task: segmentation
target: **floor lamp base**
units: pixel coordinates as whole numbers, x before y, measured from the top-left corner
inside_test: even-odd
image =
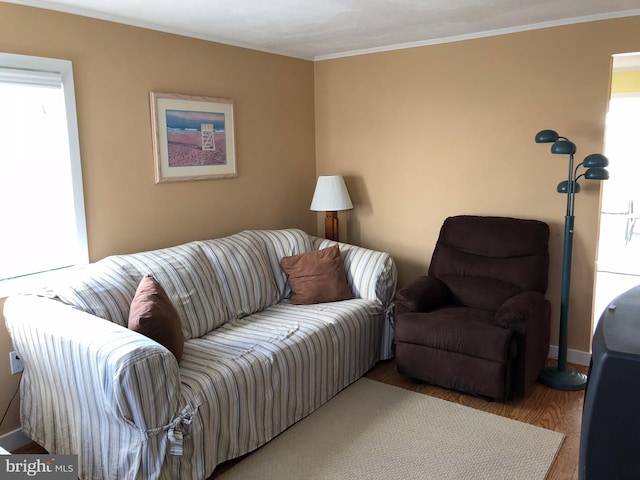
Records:
[[[588,376],[584,374],[571,369],[560,370],[555,367],[545,367],[540,374],[538,381],[544,385],[555,389],[569,391],[575,391],[584,390],[586,387]]]

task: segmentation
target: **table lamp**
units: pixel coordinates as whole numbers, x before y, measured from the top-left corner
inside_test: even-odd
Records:
[[[351,209],[353,206],[342,175],[334,176],[319,176],[317,182],[310,208],[313,211],[326,211],[325,222],[325,237],[330,240],[339,241],[339,229],[337,211]]]

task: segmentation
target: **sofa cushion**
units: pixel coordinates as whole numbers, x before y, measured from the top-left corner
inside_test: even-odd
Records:
[[[287,274],[281,269],[280,261],[283,257],[297,255],[314,249],[311,242],[311,238],[305,231],[298,229],[285,229],[281,230],[245,230],[238,235],[249,237],[261,242],[264,246],[267,259],[271,269],[273,277],[279,292],[279,301],[291,295],[291,289],[287,279]]]
[[[278,301],[278,290],[266,258],[264,244],[256,239],[240,234],[236,234],[218,239],[196,242],[202,250],[213,270],[219,284],[220,294],[228,309],[228,315],[227,320],[243,317],[262,310]]]
[[[182,331],[180,318],[178,313],[162,286],[150,275],[145,275],[138,286],[130,308],[128,323],[128,328],[152,339],[164,346],[171,351],[179,362],[182,355],[184,344],[184,336]]]
[[[290,301],[294,304],[310,304],[345,300],[353,298],[347,279],[338,244],[324,249],[312,251],[292,256],[282,258],[281,263],[283,270],[287,273],[293,294]]]
[[[226,305],[222,298],[216,277],[206,256],[195,241],[187,244],[146,252],[117,256],[112,258],[135,279],[137,285],[144,275],[152,274],[163,287],[180,316],[184,334],[187,339],[202,336],[227,320],[228,316]]]
[[[197,396],[207,400],[200,405],[197,418],[192,424],[194,454],[204,454],[217,458],[215,463],[242,455],[257,448],[291,425],[316,409],[371,368],[378,359],[384,311],[378,302],[354,299],[343,302],[318,305],[293,305],[289,303],[279,303],[251,316],[233,320],[201,338],[187,340],[180,368],[181,391],[187,402]],[[207,427],[205,434],[195,437],[202,424]]]

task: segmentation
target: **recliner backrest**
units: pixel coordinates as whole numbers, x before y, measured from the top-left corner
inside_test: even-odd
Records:
[[[465,306],[496,311],[509,298],[523,291],[538,291],[544,294],[547,290],[549,257],[548,250],[549,228],[543,221],[504,217],[454,216],[446,219],[442,226],[429,268],[429,275],[438,278],[449,288],[452,303]]]

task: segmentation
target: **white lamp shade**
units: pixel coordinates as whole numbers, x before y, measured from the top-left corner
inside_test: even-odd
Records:
[[[311,203],[310,210],[317,211],[335,211],[351,209],[353,206],[347,189],[342,176],[319,176],[313,198]]]

